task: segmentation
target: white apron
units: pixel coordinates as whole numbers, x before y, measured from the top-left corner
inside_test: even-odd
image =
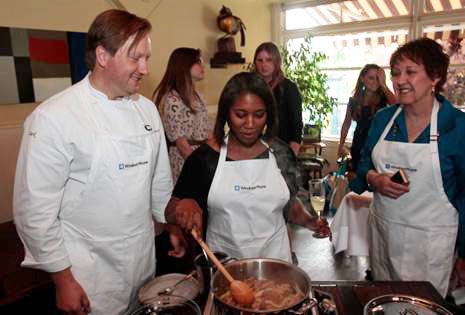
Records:
[[[151,185],[154,167],[154,158],[156,154],[153,141],[155,130],[142,127],[148,125],[144,120],[142,113],[133,102],[141,118],[141,132],[130,136],[112,136],[98,119],[94,118],[99,130],[96,136],[98,144],[93,160],[86,188],[72,207],[60,215],[66,247],[72,263],[72,272],[89,297],[92,310],[91,314],[101,315],[123,314],[131,302],[136,301],[136,293],[140,286],[153,277],[155,269],[155,254],[153,225],[150,211]],[[103,102],[90,95],[91,108],[96,111]]]
[[[207,243],[213,250],[224,252],[232,257],[239,258],[264,257],[280,259],[291,263],[291,254],[286,225],[283,215],[283,208],[289,200],[290,194],[285,181],[281,174],[273,154],[269,149],[269,159],[258,159],[235,161],[226,161],[228,138],[221,148],[217,167],[208,196],[208,212]]]
[[[435,99],[431,117],[430,132],[430,143],[425,144],[396,142],[384,140],[394,121],[401,111],[400,106],[386,127],[372,153],[372,159],[377,173],[396,172],[399,167],[405,170],[410,182],[409,187],[410,191],[397,199],[393,199],[375,192],[369,222],[371,233],[370,259],[375,280],[402,280],[406,281],[425,280],[430,281],[442,296],[446,295],[453,264],[455,244],[458,226],[458,212],[449,201],[443,189],[438,150],[437,115],[440,106]]]

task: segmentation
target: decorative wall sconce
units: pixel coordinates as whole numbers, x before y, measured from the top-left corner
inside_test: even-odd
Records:
[[[214,68],[226,68],[227,64],[241,64],[245,63],[245,58],[242,57],[241,53],[236,51],[234,36],[240,31],[241,35],[241,47],[245,46],[245,25],[239,17],[234,16],[229,8],[223,6],[217,19],[217,25],[220,30],[227,34],[217,40],[217,48],[218,50],[210,61],[211,67]]]

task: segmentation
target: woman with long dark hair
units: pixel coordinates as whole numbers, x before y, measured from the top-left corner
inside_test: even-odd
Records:
[[[208,134],[207,115],[207,111],[204,100],[196,88],[195,83],[204,78],[204,68],[200,50],[191,48],[182,47],[174,50],[170,56],[165,74],[160,83],[153,93],[153,99],[161,115],[169,147],[169,153],[173,176],[174,183],[176,182],[183,165],[185,159],[203,142],[207,139]]]
[[[155,90],[152,97],[160,113],[162,120],[169,150],[170,162],[174,184],[176,182],[186,158],[202,143],[207,139],[207,111],[203,98],[197,90],[195,84],[204,78],[204,68],[200,50],[192,48],[181,47],[174,50],[170,56],[166,71],[160,83]],[[157,270],[157,275],[175,272],[186,272],[191,266],[190,253],[184,256],[186,244],[179,230],[171,225],[156,224]],[[168,239],[171,239],[172,248]],[[169,233],[163,232],[166,229]],[[176,259],[168,256],[180,258]]]
[[[365,142],[372,119],[376,112],[387,105],[396,103],[396,99],[394,95],[386,85],[384,70],[377,65],[373,64],[367,64],[360,72],[353,95],[349,100],[345,117],[341,130],[340,140],[339,144],[338,155],[341,156],[345,155],[344,145],[352,120],[356,121],[357,125],[354,134],[351,147],[352,167],[355,172],[360,158],[361,150]]]

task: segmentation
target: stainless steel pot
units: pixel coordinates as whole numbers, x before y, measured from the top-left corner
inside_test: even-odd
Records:
[[[271,311],[257,311],[232,305],[221,301],[219,297],[225,293],[229,288],[229,281],[218,271],[214,274],[212,282],[212,290],[214,297],[215,308],[218,315],[223,315],[266,314],[310,314],[310,308],[313,315],[317,314],[317,301],[313,297],[311,281],[307,274],[301,269],[293,265],[281,260],[266,258],[250,258],[228,263],[225,267],[231,274],[235,280],[244,280],[251,277],[258,279],[268,279],[278,282],[285,282],[294,284],[305,294],[301,300],[287,308],[277,309]]]
[[[443,307],[431,301],[426,299],[408,295],[396,294],[387,294],[375,298],[371,300],[365,305],[363,314],[366,315],[382,314],[391,315],[403,314],[407,315],[410,314],[447,315],[451,315],[453,314]]]
[[[200,287],[200,293],[206,293],[210,292],[210,288],[211,280],[215,271],[216,271],[216,267],[211,263],[208,257],[205,253],[201,253],[194,259],[194,263],[197,273],[197,279],[199,283]],[[229,258],[227,254],[220,252],[214,252],[215,256],[224,264],[234,258]]]

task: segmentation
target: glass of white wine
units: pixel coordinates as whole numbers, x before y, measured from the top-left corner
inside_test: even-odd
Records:
[[[322,213],[324,209],[325,203],[325,198],[326,194],[324,185],[323,180],[319,179],[313,179],[309,181],[309,195],[311,204],[313,208],[318,214],[318,220],[321,221],[322,219]],[[323,238],[327,237],[326,233],[321,233],[318,231],[313,234],[313,237],[318,238]]]

